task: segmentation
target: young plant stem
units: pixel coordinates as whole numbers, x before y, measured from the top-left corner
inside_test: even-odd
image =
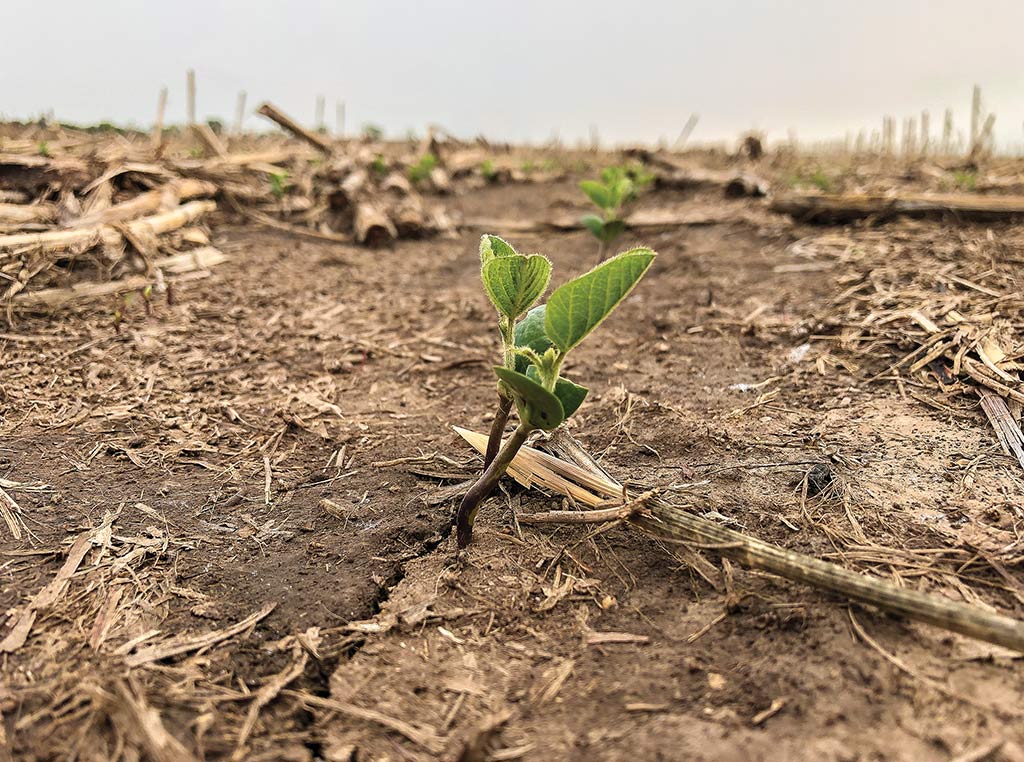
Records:
[[[456,523],[458,549],[465,548],[471,542],[473,526],[480,505],[492,492],[533,429],[525,423],[520,423],[479,479],[469,490],[465,496],[458,511]]]
[[[501,444],[502,437],[510,414],[513,402],[511,398],[506,397],[499,393],[498,398],[498,405],[489,434],[488,442],[484,458],[484,471],[488,468],[498,454]]]
[[[488,443],[484,459],[484,471],[488,468],[498,453],[504,432],[513,403],[511,397],[507,397],[499,391],[498,398],[498,407],[489,434]],[[503,316],[499,320],[499,330],[502,336],[503,352],[503,363],[504,367],[515,370],[515,356],[514,321]]]
[[[597,260],[598,264],[604,261],[606,251],[607,247],[607,243],[604,239],[599,239],[598,253]]]

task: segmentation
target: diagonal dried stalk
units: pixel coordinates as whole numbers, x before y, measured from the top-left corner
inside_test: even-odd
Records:
[[[1024,622],[977,607],[961,604],[942,597],[900,588],[879,578],[847,570],[837,565],[782,548],[700,517],[651,493],[646,493],[635,500],[615,507],[583,512],[557,512],[518,517],[521,523],[590,523],[604,521],[624,521],[661,540],[714,551],[749,568],[764,570],[789,580],[804,583],[880,609],[1024,653]],[[559,483],[550,479],[552,456],[548,455],[542,464],[537,452],[524,447],[513,461],[508,472],[525,487],[537,483],[564,495],[573,495],[572,489],[561,490]],[[586,473],[589,478],[607,483],[609,476],[596,470],[588,456],[573,463],[561,462],[560,471],[566,474]],[[485,435],[459,431],[479,450],[486,439]],[[606,502],[598,500],[586,504],[607,506]],[[563,446],[559,449],[565,454],[570,451]]]
[[[1004,451],[1007,455],[1015,458],[1024,469],[1024,434],[1012,415],[1004,399],[988,389],[980,387],[977,391],[981,399],[982,408],[996,432],[997,436]]]
[[[857,602],[873,605],[882,610],[1005,647],[1024,652],[1024,623],[979,607],[964,605],[942,597],[899,588],[879,578],[847,570],[839,566],[778,547],[696,516],[684,509],[659,499],[649,501],[649,511],[632,514],[626,521],[651,534],[670,541],[711,549],[750,568],[761,569],[793,581],[803,582],[819,589],[837,593]]]

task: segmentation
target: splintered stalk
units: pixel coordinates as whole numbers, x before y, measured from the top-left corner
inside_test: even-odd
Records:
[[[497,455],[485,469],[479,480],[469,489],[460,506],[457,516],[457,544],[460,549],[468,546],[472,539],[473,525],[481,504],[491,494],[534,428],[523,421],[516,429]]]
[[[497,455],[501,446],[501,441],[513,404],[513,399],[499,393],[498,398],[498,404],[489,434],[487,446],[484,458],[484,470],[488,467]]]

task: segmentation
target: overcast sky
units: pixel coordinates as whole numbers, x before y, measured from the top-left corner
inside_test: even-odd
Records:
[[[313,122],[316,95],[326,95],[328,123],[333,125],[336,99],[345,100],[349,130],[371,121],[398,135],[432,121],[464,136],[543,141],[556,130],[565,141],[586,136],[592,123],[606,141],[674,139],[692,111],[701,115],[694,140],[729,138],[754,127],[780,139],[793,127],[801,139],[818,139],[879,127],[883,113],[902,119],[928,109],[937,132],[946,106],[955,108],[958,129],[968,129],[971,85],[981,84],[986,108],[997,114],[996,133],[1003,144],[1024,141],[1024,0],[594,0],[339,0],[335,2],[250,0],[186,0],[166,1],[52,0],[44,5],[6,0],[0,10],[0,115],[20,119],[50,111],[67,121],[152,123],[160,86],[169,86],[168,121],[184,121],[185,69],[197,71],[199,115],[231,120],[238,90],[248,90],[250,109],[267,98],[306,123]],[[264,120],[248,116],[248,127]]]

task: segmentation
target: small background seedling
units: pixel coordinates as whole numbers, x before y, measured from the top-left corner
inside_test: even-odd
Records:
[[[287,182],[288,174],[282,172],[280,173],[273,173],[269,175],[269,180],[272,193],[276,199],[281,200],[285,195],[289,186]]]
[[[414,184],[419,184],[425,182],[429,177],[431,172],[437,165],[437,158],[431,153],[426,153],[417,162],[409,167],[408,172],[408,178]]]
[[[956,188],[963,191],[972,191],[976,190],[977,182],[977,172],[970,170],[955,170],[953,173],[953,178]]]
[[[829,174],[821,168],[818,168],[809,174],[801,173],[794,174],[788,177],[786,181],[791,188],[796,188],[802,186],[811,186],[824,193],[832,192],[834,185],[833,181]]]
[[[650,267],[656,255],[651,249],[639,248],[621,253],[554,290],[546,304],[535,306],[547,287],[552,265],[543,255],[521,255],[498,236],[484,235],[480,245],[481,276],[486,293],[497,311],[503,363],[493,369],[498,378],[499,408],[489,438],[483,475],[468,491],[457,514],[457,541],[460,548],[470,544],[474,521],[481,503],[489,496],[530,434],[537,429],[549,431],[558,427],[580,407],[589,390],[561,376],[561,368],[568,353],[581,343],[625,298]],[[520,424],[502,447],[498,447],[513,402]]]
[[[637,197],[643,188],[652,182],[653,176],[641,166],[633,167],[614,166],[603,169],[600,180],[585,180],[580,183],[580,187],[594,205],[600,210],[600,214],[588,214],[581,218],[581,223],[598,241],[598,260],[603,259],[607,249],[626,229],[624,214],[625,207]]]

